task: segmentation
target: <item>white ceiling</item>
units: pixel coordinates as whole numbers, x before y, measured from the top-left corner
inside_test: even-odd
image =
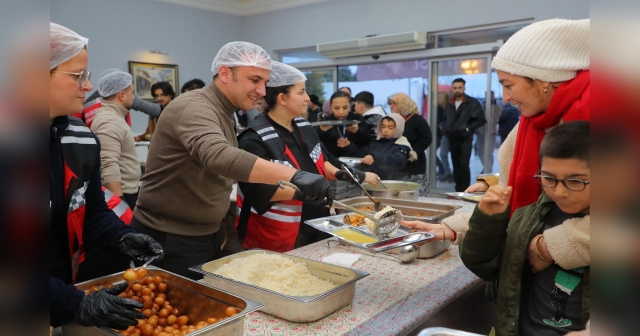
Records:
[[[242,16],[246,16],[289,8],[333,0],[155,0],[157,1],[201,9]]]

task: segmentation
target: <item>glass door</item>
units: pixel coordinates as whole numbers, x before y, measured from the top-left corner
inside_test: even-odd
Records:
[[[491,99],[492,83],[498,85],[498,90],[493,88],[495,98],[501,97],[502,92],[498,82],[490,68],[491,54],[482,54],[469,57],[452,57],[430,60],[429,110],[437,112],[429,115],[429,119],[435,139],[429,151],[429,177],[433,189],[443,191],[464,191],[476,178],[478,174],[497,172],[499,167],[495,158],[497,153],[496,126],[499,116],[499,109],[495,99]],[[474,99],[479,102],[487,122],[484,126],[466,131],[467,126],[456,113],[465,109],[465,100]],[[445,118],[453,118],[453,131],[447,135],[441,127]],[[453,113],[446,113],[447,109]]]
[[[306,85],[306,90],[309,95],[317,95],[318,97],[320,107],[322,108],[323,102],[328,99],[335,92],[336,74],[336,67],[328,68],[306,70],[302,71],[307,78]]]

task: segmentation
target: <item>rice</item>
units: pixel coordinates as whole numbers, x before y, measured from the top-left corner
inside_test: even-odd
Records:
[[[375,213],[373,217],[377,219],[378,219],[384,214],[390,211],[396,210],[394,208],[390,206],[386,206],[386,207]],[[373,221],[365,217],[365,221],[369,230],[371,233],[375,233],[376,226],[376,222]]]
[[[260,253],[249,256],[235,259],[217,269],[212,273],[234,280],[243,282],[290,296],[314,296],[325,292],[337,286],[330,281],[321,279],[311,274],[306,264],[273,254]]]

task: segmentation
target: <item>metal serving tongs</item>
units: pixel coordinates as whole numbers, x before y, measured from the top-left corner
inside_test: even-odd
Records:
[[[348,175],[356,185],[358,185],[360,188],[365,194],[374,204],[374,208],[375,212],[381,211],[382,207],[382,206],[381,202],[375,200],[368,192],[351,173],[344,164],[340,167],[342,167],[342,169],[346,171]]]
[[[401,224],[403,218],[402,216],[402,212],[396,209],[388,211],[380,216],[380,218],[374,218],[370,213],[345,204],[336,200],[334,200],[329,206],[337,207],[355,212],[374,222],[376,224],[372,233],[377,236],[386,237],[395,231]],[[278,187],[282,189],[286,186],[293,188],[295,190],[300,191],[298,187],[289,182],[280,180],[278,183]]]

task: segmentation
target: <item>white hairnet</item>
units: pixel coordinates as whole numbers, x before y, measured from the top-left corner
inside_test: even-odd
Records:
[[[132,75],[122,71],[119,70],[115,71],[109,72],[99,79],[98,84],[98,91],[101,97],[109,97],[129,87],[132,83]]]
[[[112,68],[105,70],[100,73],[98,78],[101,78],[108,74],[112,72],[121,71],[120,69],[115,68]]]
[[[88,45],[88,38],[83,37],[71,30],[63,26],[50,22],[50,70],[69,60],[79,54],[84,47]]]
[[[283,86],[292,85],[305,82],[307,79],[305,75],[299,70],[292,66],[276,61],[271,61],[271,76],[269,81],[267,84],[268,87],[278,87]]]
[[[224,45],[218,52],[213,61],[211,71],[215,76],[218,72],[220,66],[234,67],[239,66],[251,66],[271,70],[271,59],[269,54],[260,46],[248,42],[236,41]]]

